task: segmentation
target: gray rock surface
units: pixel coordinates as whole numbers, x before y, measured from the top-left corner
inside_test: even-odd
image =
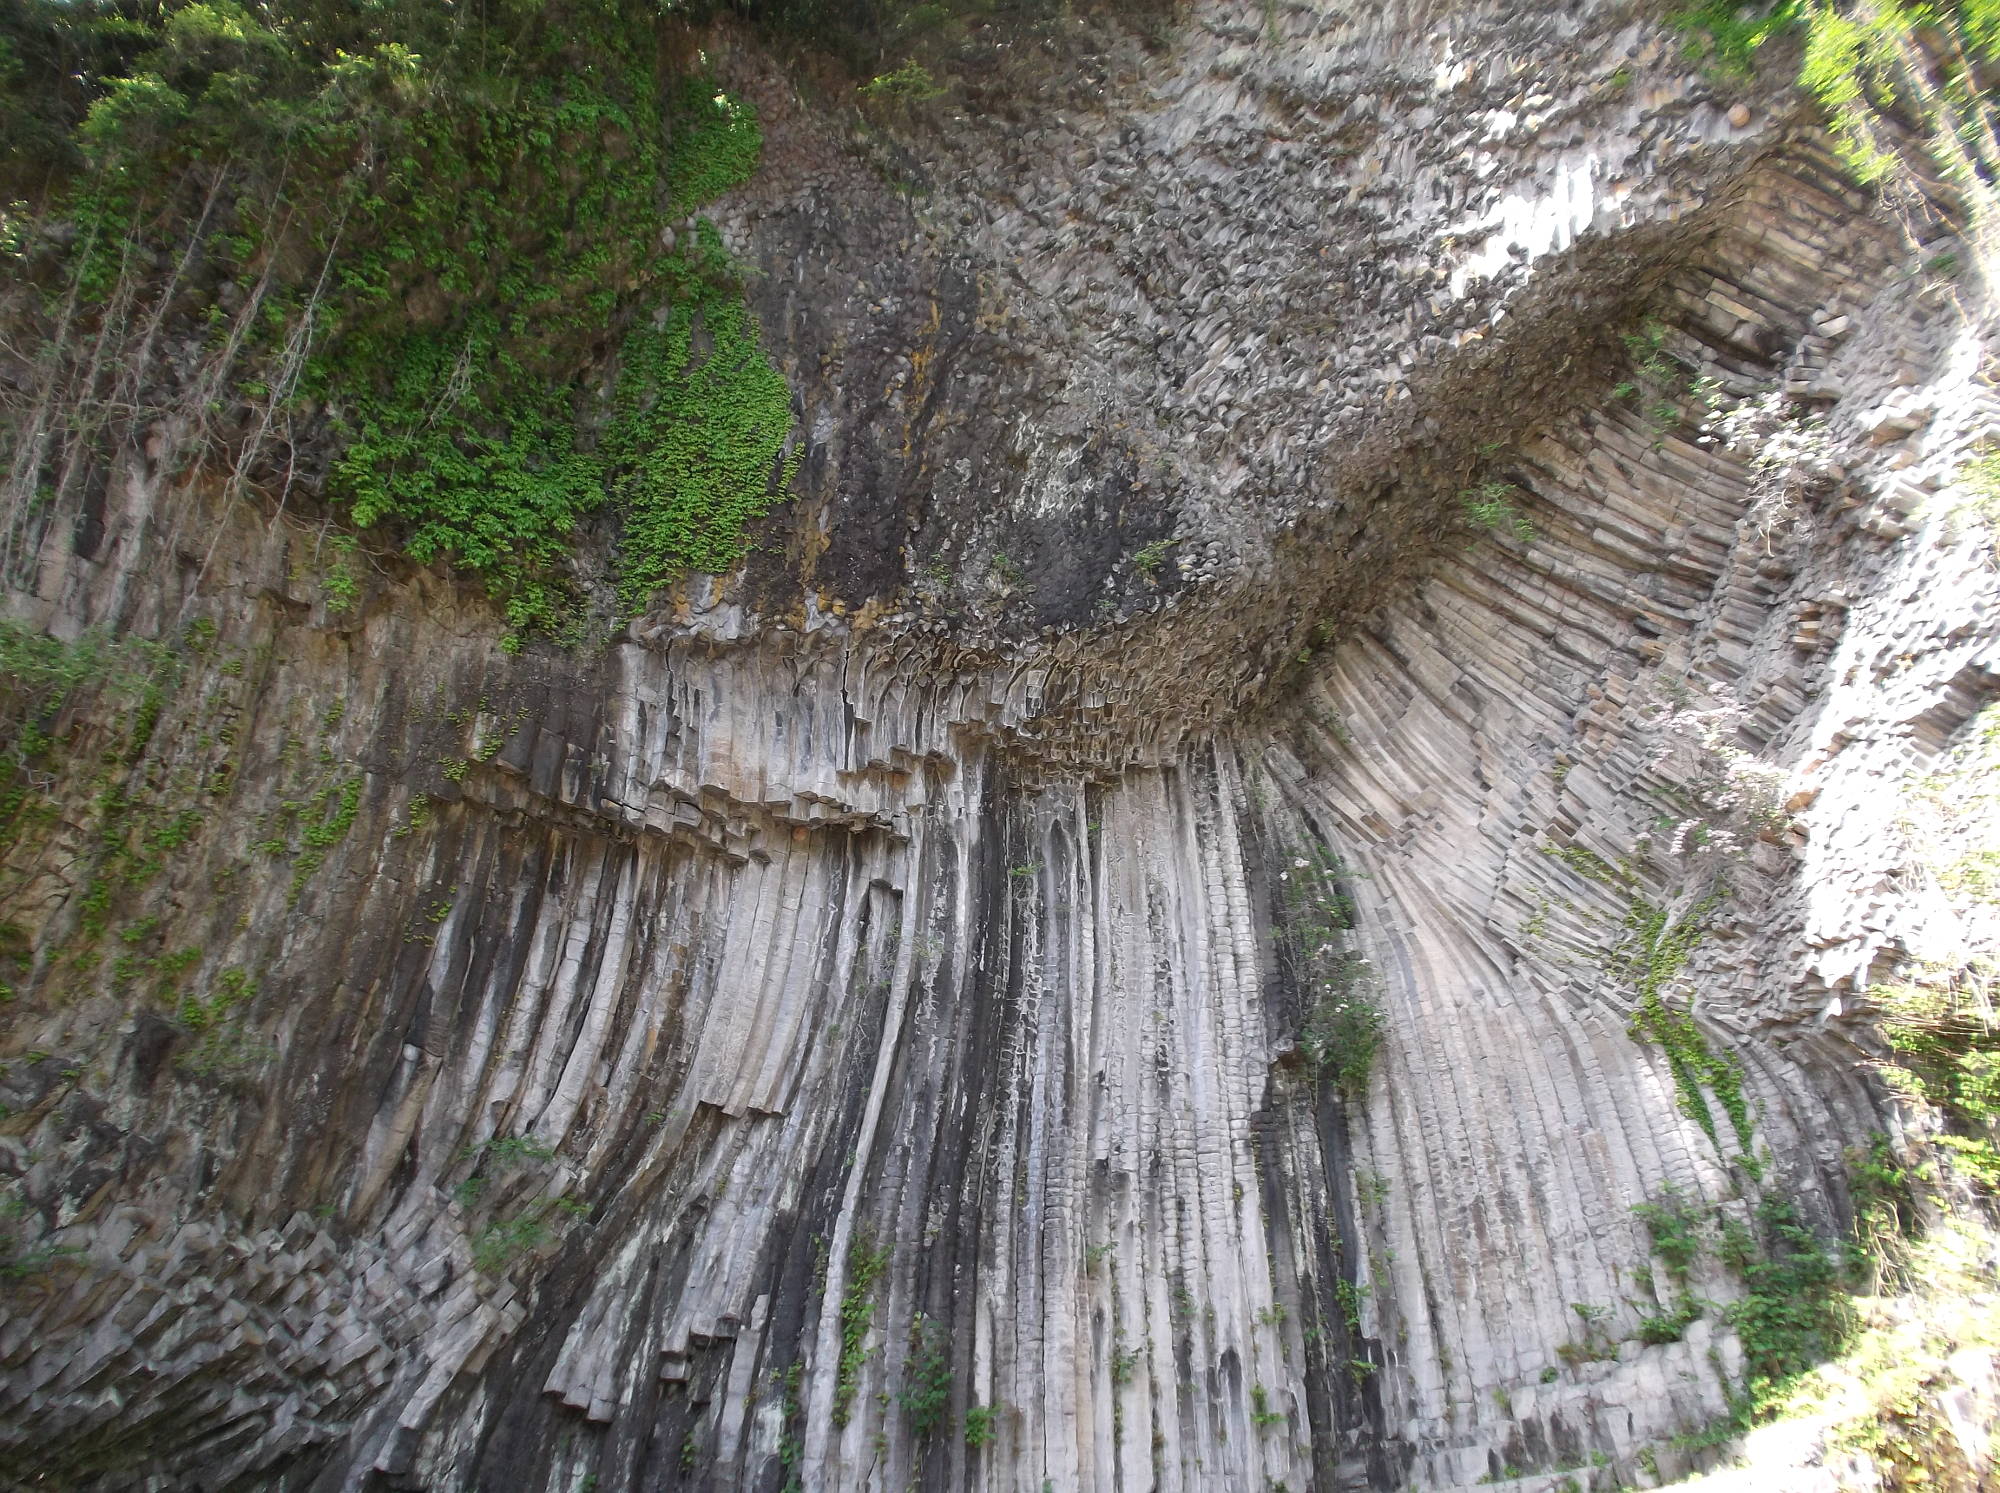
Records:
[[[0,1469],[22,1485],[92,1489],[1254,1489],[1615,1483],[1678,1470],[1670,1437],[1719,1416],[1741,1355],[1714,1311],[1670,1344],[1641,1343],[1649,1246],[1630,1209],[1664,1193],[1736,1206],[1744,1152],[1824,1230],[1845,1220],[1844,1149],[1897,1122],[1868,1078],[1856,997],[1934,928],[1895,831],[1893,788],[1956,740],[2000,678],[1991,542],[1937,504],[1993,422],[1981,306],[1902,274],[1906,245],[1776,98],[1720,96],[1633,10],[1415,5],[1198,10],[1166,56],[1103,40],[1051,102],[855,139],[745,44],[718,36],[717,62],[759,95],[768,165],[721,216],[811,436],[798,491],[743,574],[702,580],[596,653],[504,652],[488,608],[442,578],[379,560],[356,610],[331,614],[314,581],[319,530],[126,453],[90,545],[53,520],[9,586],[8,611],[67,637],[98,624],[199,641],[139,748],[115,709],[73,711],[49,814],[0,863],[24,954],[5,1022],[0,1162],[30,1240],[71,1250],[0,1296]],[[1725,862],[1728,885],[1672,979],[1708,1046],[1739,1063],[1749,1138],[1692,1112],[1659,1045],[1636,1040],[1635,907],[1690,914]],[[1381,1049],[1361,1093],[1314,1078],[1303,917],[1384,1019]],[[1702,423],[1775,389],[1825,411],[1812,452],[1773,471]],[[1751,824],[1704,786],[1750,769],[1673,733],[1705,709],[1791,808]],[[1615,392],[1646,314],[1685,369],[1669,421]],[[1466,526],[1460,495],[1501,481],[1534,538]],[[880,179],[884,159],[929,185],[906,197]]]

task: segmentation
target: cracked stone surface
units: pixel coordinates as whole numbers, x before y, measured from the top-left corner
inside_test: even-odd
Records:
[[[8,613],[60,633],[214,625],[129,763],[117,712],[76,710],[53,814],[0,861],[0,893],[25,949],[0,1024],[0,1161],[31,1237],[77,1251],[0,1296],[0,1473],[22,1485],[88,1489],[1436,1489],[1679,1471],[1669,1438],[1721,1415],[1741,1349],[1713,1312],[1673,1344],[1643,1344],[1648,1244],[1630,1209],[1666,1190],[1731,1207],[1746,1150],[1827,1231],[1846,1220],[1844,1150],[1897,1123],[1867,1073],[1864,989],[1932,935],[1893,800],[2000,690],[2000,582],[1987,536],[1945,501],[1995,420],[1984,300],[1910,275],[1903,228],[1837,170],[1790,99],[1717,94],[1636,9],[1409,5],[1197,9],[1164,55],[1105,36],[1051,71],[1046,98],[862,137],[727,33],[712,54],[764,113],[766,168],[718,213],[810,436],[798,487],[738,576],[700,579],[596,652],[504,651],[491,610],[441,577],[381,562],[355,610],[332,616],[312,583],[316,524],[172,481],[139,442],[114,471],[90,543],[54,519],[8,587]],[[1740,1064],[1750,1144],[1715,1110],[1693,1114],[1661,1049],[1634,1038],[1633,907],[1686,907],[1723,852],[1671,848],[1695,767],[1662,746],[1666,715],[1727,700],[1785,790],[1779,819],[1746,829],[1679,979],[1705,1041]],[[1381,1048],[1361,1093],[1313,1079],[1296,931],[1303,891],[1384,1019]],[[1773,509],[1771,472],[1706,426],[1695,377],[1725,405],[1781,392],[1822,418],[1824,461]],[[91,851],[114,776],[136,845],[192,813],[152,878],[121,895],[104,958],[79,957]],[[235,1016],[202,1029],[114,958],[184,950],[188,991],[249,990]],[[1687,374],[1670,421],[1616,392],[1644,317]],[[1502,481],[1533,538],[1467,528],[1460,495]],[[348,795],[353,819],[312,864],[297,835]],[[911,1398],[943,1365],[944,1429],[922,1434]],[[1742,1288],[1714,1268],[1692,1288],[1720,1303]]]

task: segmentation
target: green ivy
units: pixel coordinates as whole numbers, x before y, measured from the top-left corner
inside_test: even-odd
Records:
[[[135,704],[134,720],[145,725],[144,737],[135,730],[127,740],[141,749],[160,708],[160,689],[176,669],[172,649],[151,640],[90,631],[73,640],[61,640],[10,620],[0,619],[0,729],[8,738],[0,757],[22,766],[46,752],[52,744],[48,733],[62,707],[83,690],[103,691],[110,703]]]
[[[550,1232],[545,1210],[539,1209],[492,1221],[473,1238],[471,1249],[472,1263],[479,1272],[490,1275],[502,1272],[519,1258],[540,1249],[549,1240]]]
[[[1670,1004],[1665,993],[1686,963],[1705,928],[1707,917],[1726,895],[1718,890],[1676,922],[1665,909],[1637,896],[1631,897],[1624,926],[1628,937],[1624,955],[1639,1001],[1630,1024],[1631,1036],[1658,1046],[1665,1056],[1679,1092],[1681,1107],[1717,1146],[1721,1144],[1710,1098],[1726,1114],[1740,1150],[1739,1160],[1754,1170],[1752,1120],[1741,1088],[1741,1067],[1732,1055],[1711,1050],[1689,1010]]]
[[[1880,181],[1895,165],[1895,147],[1880,121],[1892,117],[1904,131],[1913,125],[1927,136],[1932,156],[1946,172],[1964,182],[1991,177],[1989,108],[1975,64],[2000,59],[2000,0],[1871,0],[1867,5],[1841,5],[1832,0],[1778,0],[1770,5],[1739,5],[1733,0],[1700,0],[1673,13],[1669,22],[1688,36],[1690,53],[1708,58],[1730,77],[1748,78],[1760,48],[1787,32],[1803,34],[1799,82],[1826,110],[1837,151],[1862,182]]]
[[[726,572],[740,559],[743,530],[789,482],[794,465],[782,456],[792,424],[789,389],[760,349],[757,326],[738,296],[717,289],[717,279],[688,274],[678,277],[677,298],[650,321],[634,328],[623,344],[615,414],[603,444],[624,523],[620,596],[627,606],[640,606],[651,592],[683,570]],[[711,224],[698,227],[699,262],[714,267],[725,257]],[[695,351],[698,335],[707,351]]]
[[[313,377],[340,409],[348,444],[333,473],[359,525],[392,523],[417,561],[448,560],[484,578],[518,630],[561,631],[569,601],[562,566],[584,521],[612,499],[622,521],[619,596],[633,608],[684,570],[728,571],[740,558],[743,527],[769,507],[791,421],[789,391],[765,354],[712,225],[701,221],[692,243],[671,254],[657,249],[658,225],[748,178],[761,146],[754,111],[700,78],[653,90],[643,74],[628,73],[616,97],[569,80],[532,89],[511,114],[481,119],[469,130],[433,126],[418,147],[424,174],[396,178],[401,199],[380,201],[382,247],[349,270],[348,286],[364,304],[389,315],[340,339]],[[443,265],[438,288],[469,303],[440,325],[409,327],[400,312],[408,265]],[[574,369],[576,339],[598,336],[621,312],[631,324],[621,341],[608,422],[587,370]],[[510,182],[578,180],[573,198],[534,208]],[[465,210],[426,195],[437,172],[467,182]],[[623,275],[647,287],[647,299],[625,301],[605,285]]]
[[[1680,1341],[1687,1328],[1701,1317],[1702,1305],[1686,1296],[1679,1298],[1674,1307],[1665,1313],[1641,1317],[1638,1326],[1638,1336],[1641,1342],[1651,1345],[1660,1345]]]
[[[2000,1029],[1993,1023],[1984,990],[1994,973],[1991,962],[1983,961],[1962,975],[1873,986],[1868,993],[1881,1009],[1881,1031],[1895,1058],[1880,1070],[1886,1082],[1906,1096],[1941,1110],[1952,1126],[1933,1137],[1961,1174],[1988,1191],[2000,1191],[2000,1069]]]

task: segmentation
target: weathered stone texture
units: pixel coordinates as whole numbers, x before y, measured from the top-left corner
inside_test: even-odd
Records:
[[[818,114],[762,81],[771,163],[724,218],[813,435],[802,490],[745,576],[698,585],[595,655],[503,654],[484,608],[436,578],[383,568],[356,615],[329,616],[311,586],[311,528],[180,489],[131,452],[88,560],[52,530],[8,606],[59,631],[215,622],[124,787],[145,814],[205,802],[200,830],[114,908],[134,950],[197,949],[189,990],[244,970],[256,994],[216,1040],[74,951],[117,720],[81,724],[57,822],[6,860],[8,911],[36,952],[7,1020],[0,1158],[40,1237],[84,1252],[7,1293],[0,1339],[0,1467],[72,1488],[1306,1489],[1634,1476],[1638,1452],[1721,1412],[1736,1345],[1712,1317],[1659,1347],[1636,1341],[1646,1243],[1629,1209],[1667,1188],[1727,1202],[1727,1152],[1687,1113],[1663,1055],[1629,1033],[1637,995],[1618,952],[1634,896],[1670,904],[1689,882],[1655,822],[1677,785],[1646,703],[1738,690],[1754,745],[1810,797],[1744,853],[1688,967],[1706,1040],[1739,1056],[1758,1151],[1819,1223],[1844,1215],[1843,1148],[1885,1124],[1845,1014],[1872,970],[1921,942],[1920,894],[1896,885],[1883,785],[1939,752],[1993,691],[1995,571],[1981,538],[1923,515],[1992,421],[1979,324],[1892,271],[1903,250],[1872,204],[1766,108],[1740,129],[1662,35],[1621,9],[1394,6],[1198,13],[1170,60],[1109,47],[1101,107],[986,119],[900,146],[934,189],[913,206],[885,190]],[[1646,304],[1685,363],[1739,398],[1777,387],[1824,402],[1842,468],[1775,528],[1751,510],[1756,467],[1715,444],[1616,395],[1616,338]],[[1367,1092],[1344,1102],[1302,1060],[1296,967],[1279,954],[1291,873],[1330,853],[1387,1027]],[[316,867],[258,846],[320,812],[356,781],[353,818]],[[1534,540],[1465,531],[1458,493],[1492,476],[1510,483]],[[929,1358],[949,1370],[938,1431],[916,1432]],[[1130,557],[1160,537],[1176,543],[1157,586]]]

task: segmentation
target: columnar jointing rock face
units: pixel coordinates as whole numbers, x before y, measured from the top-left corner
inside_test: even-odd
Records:
[[[780,631],[735,596],[689,623],[642,625],[597,660],[502,655],[485,621],[418,576],[377,591],[360,619],[336,624],[294,593],[296,531],[213,511],[129,454],[93,558],[52,533],[17,608],[66,627],[223,621],[154,723],[130,801],[170,806],[179,784],[216,784],[226,806],[133,898],[134,949],[197,949],[191,989],[251,991],[195,1030],[63,961],[82,912],[88,769],[61,788],[73,810],[7,863],[10,914],[36,948],[10,1026],[0,1144],[41,1229],[85,1253],[7,1298],[0,1342],[6,1467],[78,1488],[1278,1489],[1465,1485],[1522,1471],[1613,1465],[1721,1410],[1738,1349],[1711,1320],[1654,1347],[1637,1341],[1647,1246],[1629,1210],[1666,1189],[1721,1200],[1750,1153],[1823,1223],[1842,1215],[1841,1149],[1883,1124],[1828,1000],[1909,933],[1865,841],[1873,783],[1946,744],[1993,682],[1992,574],[1972,539],[1903,538],[1912,477],[1946,473],[1985,423],[1959,315],[1885,282],[1893,237],[1811,149],[1647,177],[1643,157],[1719,125],[1646,72],[1657,98],[1578,109],[1578,145],[1514,151],[1507,188],[1463,203],[1501,231],[1436,286],[1386,395],[1293,381],[1283,348],[1245,343],[1242,387],[1280,413],[1341,399],[1345,412],[1294,451],[1274,425],[1228,481],[1175,480],[1183,543],[1237,545],[1160,616],[1027,644],[914,599],[877,626]],[[1661,1049],[1635,1040],[1634,931],[1655,906],[1685,913],[1708,868],[1645,838],[1680,784],[1645,705],[1739,691],[1751,739],[1819,796],[1790,832],[1748,845],[1688,954],[1707,1043],[1742,1063],[1741,1117],[1690,1102]],[[1936,392],[1914,469],[1871,456],[1778,523],[1752,505],[1758,469],[1563,366],[1561,296],[1593,315],[1653,286],[1668,348],[1738,396],[1781,385],[1826,399],[1840,439],[1901,380]],[[1261,98],[1424,35],[1430,16],[1329,17],[1279,10],[1303,48],[1280,67],[1211,16],[1167,75],[1162,111],[1050,127],[1128,146],[1148,129],[1197,142]],[[1504,411],[1512,498],[1536,530],[1421,559],[1489,416]],[[1380,1058],[1351,1095],[1322,1077],[1302,921],[1384,1020]],[[1716,205],[1691,227],[1513,269],[1586,227],[1592,140],[1626,150],[1619,227],[1678,216],[1712,179]],[[1615,61],[1640,33],[1593,12],[1539,40]],[[942,407],[966,424],[1009,405],[1006,374],[958,372]],[[1456,83],[1373,112],[1416,147]],[[1084,508],[1037,523],[1025,479],[999,516],[1054,549]],[[995,536],[944,505],[919,520],[971,557]],[[1352,435],[1367,509],[1340,504],[1330,443]],[[751,251],[799,230],[767,202],[733,225]],[[839,527],[863,499],[830,478],[800,522]],[[995,265],[1029,241],[997,210],[979,231]],[[1049,448],[1074,446],[1046,392],[1023,396]],[[855,462],[864,410],[846,412],[819,459]],[[1077,333],[1029,298],[1052,367]],[[1195,467],[1228,445],[1201,425],[1171,438]],[[1340,615],[1338,635],[1282,672],[1320,619]],[[120,722],[103,722],[76,760],[121,750]],[[1380,336],[1410,308],[1356,295]],[[301,806],[340,832],[290,844]],[[827,409],[858,395],[795,367]],[[222,531],[184,566],[172,535]],[[966,174],[946,206],[1001,189]],[[1245,336],[1230,319],[1167,339]],[[1458,305],[1475,270],[1501,289]],[[1523,333],[1491,324],[1509,294]]]

